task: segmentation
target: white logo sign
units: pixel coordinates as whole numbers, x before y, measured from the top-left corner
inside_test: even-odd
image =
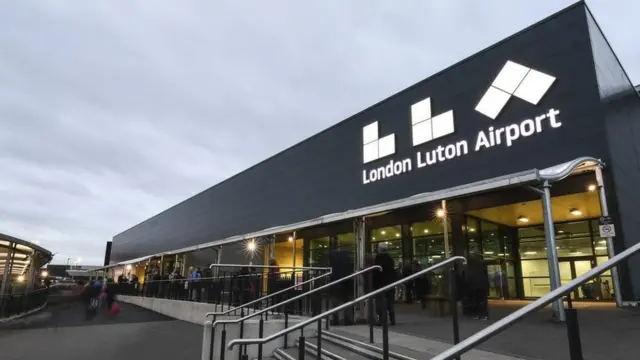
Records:
[[[380,139],[378,134],[379,130],[378,122],[376,121],[364,127],[363,128],[363,163],[367,163],[395,153],[395,134],[390,134]]]
[[[366,184],[378,181],[418,169],[429,167],[447,161],[453,161],[457,158],[499,146],[510,147],[519,139],[537,135],[547,129],[561,128],[562,123],[558,117],[561,111],[550,107],[546,112],[499,127],[490,126],[486,129],[478,132],[474,139],[463,139],[445,144],[434,146],[430,149],[417,151],[414,156],[399,159],[392,159],[376,167],[362,170],[362,183]],[[494,120],[513,95],[536,106],[557,78],[507,60],[507,62],[475,108],[478,111]],[[411,105],[411,118],[413,146],[418,146],[454,133],[455,128],[453,109],[432,117],[430,97]],[[363,127],[363,162],[367,163],[395,153],[395,135],[391,134],[378,138],[378,121]],[[616,233],[612,226],[610,229],[604,229]]]
[[[417,103],[416,103],[411,106],[411,114],[413,147],[453,133],[454,131],[454,122],[453,109],[443,113],[432,117],[431,106],[431,98],[427,98]]]
[[[496,118],[512,96],[517,97],[530,103],[536,105],[549,89],[555,80],[555,77],[543,73],[508,60],[476,107],[475,110],[483,114],[492,119]]]

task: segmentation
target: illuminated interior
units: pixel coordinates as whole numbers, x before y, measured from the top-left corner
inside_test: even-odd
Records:
[[[467,212],[466,234],[470,253],[482,254],[488,265],[490,281],[492,288],[492,296],[501,297],[501,281],[507,282],[505,293],[513,298],[516,294],[516,288],[520,281],[524,298],[540,297],[550,291],[548,259],[541,200],[531,201],[471,211]],[[599,237],[597,218],[601,215],[598,195],[592,186],[588,191],[552,198],[552,207],[560,272],[561,282],[566,283],[608,259],[607,241]],[[574,299],[609,300],[613,299],[613,287],[610,271],[602,276],[580,288],[571,294]],[[520,270],[521,276],[516,276],[516,269]]]
[[[543,224],[542,201],[540,200],[526,202],[507,205],[483,209],[467,212],[467,214],[483,219],[509,226],[516,227],[531,225]],[[552,198],[552,210],[555,223],[565,222],[583,219],[596,218],[600,216],[600,207],[598,194],[594,191],[580,193],[562,196]],[[573,214],[570,210],[574,210]]]

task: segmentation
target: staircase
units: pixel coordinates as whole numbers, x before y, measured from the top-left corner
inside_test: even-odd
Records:
[[[338,329],[333,331],[323,331],[322,336],[321,349],[322,359],[327,360],[383,360],[383,349],[373,345],[353,338],[353,335],[340,332]],[[408,349],[393,346],[389,354],[389,358],[393,360],[412,360],[425,359],[428,355]],[[295,348],[282,349],[278,349],[274,352],[273,357],[278,360],[299,360],[299,342],[297,339]],[[317,359],[317,337],[313,337],[305,340],[305,351],[308,358]]]

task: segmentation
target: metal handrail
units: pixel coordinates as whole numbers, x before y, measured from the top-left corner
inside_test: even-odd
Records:
[[[638,243],[615,256],[604,263],[592,269],[566,284],[554,290],[535,301],[503,318],[471,336],[454,346],[439,354],[432,358],[432,360],[445,360],[452,359],[468,351],[477,345],[485,341],[494,335],[501,332],[532,312],[547,305],[569,293],[579,286],[617,265],[619,263],[640,250],[640,243]]]
[[[330,275],[333,273],[330,269],[328,272],[319,276],[315,277],[303,282],[295,284],[294,285],[263,297],[237,307],[232,308],[222,312],[210,312],[205,314],[205,317],[214,316],[221,316],[249,306],[263,301],[274,296],[284,293],[305,284],[310,283]]]
[[[308,267],[290,266],[268,265],[252,265],[230,264],[211,264],[209,267],[210,269],[214,267],[236,267],[259,268],[263,269],[268,268],[272,268],[291,269],[295,269],[293,270],[299,269],[300,271],[311,270],[322,270],[326,271],[332,269],[329,267]]]
[[[242,318],[229,320],[220,320],[213,323],[212,326],[213,330],[219,324],[229,324],[242,322],[256,316],[282,306],[286,304],[303,298],[309,295],[314,293],[328,288],[334,285],[345,281],[352,278],[370,271],[375,270],[382,271],[382,267],[378,265],[374,265],[372,266],[354,273],[342,278],[319,287],[276,304],[269,307],[248,315]]]
[[[420,271],[374,291],[344,304],[326,311],[325,312],[295,325],[282,330],[274,334],[264,338],[248,339],[237,339],[233,340],[228,343],[228,349],[230,350],[237,345],[241,345],[264,344],[286,335],[298,329],[301,329],[326,317],[340,311],[353,306],[362,301],[375,297],[392,289],[399,285],[417,278],[427,273],[455,262],[461,260],[466,264],[466,259],[461,256],[454,256]]]

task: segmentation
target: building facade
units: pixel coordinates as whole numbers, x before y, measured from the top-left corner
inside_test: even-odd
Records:
[[[504,187],[464,193],[454,190],[534,169],[543,169],[585,156],[601,159],[610,215],[616,228],[613,251],[620,252],[640,240],[640,230],[635,222],[633,207],[640,195],[634,185],[640,182],[639,128],[640,98],[585,4],[580,2],[392,96],[310,138],[113,237],[110,264],[142,262],[155,258],[176,256],[175,263],[194,264],[247,262],[247,257],[242,250],[246,241],[257,241],[263,252],[251,262],[263,262],[268,255],[283,263],[312,265],[327,264],[332,249],[339,245],[352,247],[356,259],[358,252],[372,252],[379,241],[388,242],[399,267],[417,258],[422,264],[433,263],[452,254],[485,256],[491,272],[507,276],[509,292],[500,296],[512,298],[535,298],[550,290],[540,197],[524,187]],[[609,250],[605,240],[599,237],[597,219],[602,216],[594,173],[582,172],[556,183],[552,190],[561,278],[568,281],[608,258]],[[640,259],[634,258],[620,267],[622,297],[631,302],[640,296]],[[610,274],[597,281],[596,289],[580,288],[575,298],[610,300],[613,282]],[[393,204],[422,194],[440,194],[443,201],[408,202],[375,213],[377,204]],[[334,214],[344,214],[333,221],[325,221]]]

